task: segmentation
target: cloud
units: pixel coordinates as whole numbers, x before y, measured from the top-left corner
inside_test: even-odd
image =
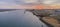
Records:
[[[55,1],[44,1],[43,4],[51,4]]]
[[[25,3],[37,3],[37,0],[24,0]]]
[[[59,3],[60,4],[60,2],[59,2],[60,0],[44,0],[41,2],[44,4],[55,4]]]
[[[28,9],[34,8],[35,5],[40,5],[40,3],[45,4],[51,4],[56,3],[60,3],[60,1],[58,0],[0,0],[0,9],[3,8],[7,8],[18,9],[25,9],[30,8]]]
[[[1,8],[4,9],[28,9],[29,8],[30,9],[34,7],[30,7],[33,5],[31,4],[35,5],[34,4],[33,2],[36,2],[34,1],[31,2],[32,4],[29,3],[25,3],[27,2],[23,0],[0,0],[0,10]],[[23,4],[23,5],[22,6],[22,4]],[[25,4],[26,4],[26,5],[25,6]]]

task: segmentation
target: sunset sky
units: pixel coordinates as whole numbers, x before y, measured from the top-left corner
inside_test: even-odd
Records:
[[[60,0],[0,0],[0,9],[39,9],[44,8],[42,9],[47,8],[60,8]],[[58,4],[59,4],[59,5],[58,6]]]

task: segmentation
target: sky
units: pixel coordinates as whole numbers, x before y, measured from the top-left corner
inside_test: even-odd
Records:
[[[0,0],[0,9],[6,9],[4,8],[11,9],[36,9],[34,8],[39,7],[42,3],[42,5],[47,5],[56,4],[60,4],[60,0]],[[39,6],[38,6],[38,5],[39,5]]]

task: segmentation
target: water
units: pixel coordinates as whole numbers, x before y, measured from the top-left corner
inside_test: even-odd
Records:
[[[10,11],[0,12],[0,27],[48,27],[37,18],[39,17],[34,16],[32,13],[27,11],[24,13],[25,10],[16,10],[14,11]]]

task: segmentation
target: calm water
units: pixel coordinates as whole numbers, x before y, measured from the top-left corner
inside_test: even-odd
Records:
[[[26,11],[26,13],[23,12],[26,10],[17,10],[13,11],[10,11],[0,12],[0,27],[42,27],[43,24],[43,27],[48,27],[43,23],[35,16],[30,12]]]

